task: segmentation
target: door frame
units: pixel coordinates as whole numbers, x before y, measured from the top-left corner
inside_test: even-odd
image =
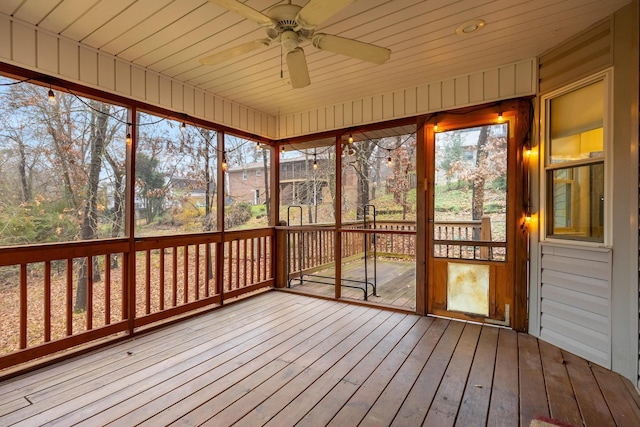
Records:
[[[526,331],[528,326],[527,305],[527,277],[530,206],[529,183],[529,156],[531,152],[530,136],[532,109],[531,99],[520,99],[438,113],[423,117],[418,122],[418,139],[417,168],[419,193],[418,202],[417,235],[424,238],[418,238],[417,253],[421,255],[417,261],[416,311],[420,314],[444,314],[433,308],[433,296],[428,283],[433,283],[435,271],[431,254],[433,243],[433,227],[430,226],[433,219],[434,202],[433,198],[435,169],[435,125],[439,132],[448,130],[500,123],[499,115],[503,121],[509,121],[509,136],[507,156],[507,216],[506,220],[507,254],[506,268],[503,279],[512,284],[507,287],[506,300],[510,303],[506,326],[518,331]],[[455,312],[455,318],[484,322],[484,316],[470,316]],[[490,266],[496,262],[487,262]]]

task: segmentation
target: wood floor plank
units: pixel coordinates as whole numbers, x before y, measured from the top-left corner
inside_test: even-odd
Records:
[[[422,425],[435,394],[444,374],[456,346],[465,326],[465,322],[454,321],[450,321],[443,335],[436,346],[431,356],[428,360],[395,417],[391,425],[398,426],[413,426]]]
[[[128,414],[126,424],[145,412],[151,402],[164,395],[186,385],[190,388],[198,387],[201,381],[205,381],[201,386],[211,382],[213,378],[220,377],[233,371],[234,366],[238,366],[262,356],[265,352],[299,333],[303,327],[316,322],[315,316],[327,316],[332,312],[328,309],[331,303],[327,302],[314,306],[305,306],[302,312],[292,312],[292,316],[285,322],[279,324],[261,326],[262,333],[254,337],[249,345],[242,345],[233,347],[223,353],[211,357],[195,365],[190,361],[173,365],[170,370],[171,377],[167,378],[157,376],[139,385],[133,385],[119,390],[115,395],[89,405],[85,408],[92,416],[81,422],[81,419],[70,417],[64,420],[79,425],[93,425],[100,424],[104,425]],[[306,320],[300,318],[301,313],[310,317]]]
[[[149,348],[159,349],[158,344],[161,346],[186,336],[188,332],[198,328],[200,324],[208,322],[205,316],[198,316],[162,329],[150,334],[145,334],[130,340],[124,341],[84,355],[80,357],[61,362],[46,369],[41,369],[3,382],[0,388],[0,399],[7,400],[33,394],[48,387],[54,387],[60,391],[64,391],[63,382],[71,378],[76,379],[77,372],[103,371],[104,367],[112,367],[115,371],[125,363],[132,363],[128,354],[144,351]],[[235,316],[239,313],[244,313],[252,307],[254,308],[256,317],[260,317],[260,312],[274,306],[285,304],[288,298],[279,301],[275,293],[266,293],[257,296],[251,300],[247,300],[248,307],[244,308],[236,304],[226,307],[219,313],[221,317],[219,324],[221,328],[227,319]]]
[[[150,379],[163,380],[165,375],[170,375],[172,366],[179,364],[184,364],[190,367],[221,353],[241,343],[252,339],[260,331],[254,329],[259,319],[239,328],[230,328],[227,332],[212,339],[206,336],[206,329],[199,330],[200,336],[203,340],[193,339],[153,356],[140,359],[139,363],[127,366],[120,370],[108,375],[104,375],[91,382],[86,382],[86,378],[82,377],[76,388],[69,389],[66,393],[53,395],[41,403],[32,405],[28,410],[16,412],[9,417],[9,421],[16,417],[27,425],[37,425],[63,417],[67,417],[74,407],[82,407],[116,393],[123,388],[144,384]],[[286,320],[287,309],[278,309],[277,323]],[[288,313],[294,317],[298,311],[303,312],[307,307],[297,307]],[[21,419],[25,414],[30,416],[26,419]]]
[[[248,376],[269,364],[275,364],[284,353],[304,344],[310,345],[316,340],[328,334],[326,325],[343,321],[354,311],[356,307],[340,304],[330,303],[330,307],[325,309],[320,313],[307,312],[309,317],[298,320],[297,326],[284,335],[282,340],[271,340],[209,370],[201,372],[194,378],[186,378],[178,384],[166,383],[142,397],[145,398],[137,408],[113,422],[114,426],[126,426],[146,422],[151,425],[161,425],[160,419],[167,423],[187,413]]]
[[[292,352],[285,355],[279,359],[287,363],[286,367],[273,376],[263,381],[253,382],[243,381],[237,384],[224,393],[233,402],[229,405],[225,399],[225,406],[219,405],[219,401],[224,399],[214,399],[211,404],[206,404],[179,420],[178,423],[198,424],[214,426],[229,425],[237,422],[261,403],[302,372],[313,363],[329,352],[342,341],[350,336],[361,337],[366,336],[376,324],[370,320],[374,318],[375,311],[369,310],[357,319],[352,319],[348,324],[337,330],[329,337],[304,353]]]
[[[362,358],[384,335],[374,333],[379,329],[385,330],[382,326],[388,320],[390,313],[385,313],[384,319],[380,323],[376,322],[366,325],[358,331],[361,335],[367,333],[360,342],[357,335],[342,342],[306,368],[297,376],[276,392],[272,394],[253,411],[249,413],[239,421],[240,424],[249,425],[263,425],[272,419],[288,405],[299,406],[295,401],[300,394],[326,374],[340,362],[355,358]],[[408,316],[404,318],[414,322],[423,320],[415,316]],[[335,384],[337,377],[328,377]],[[293,420],[286,421],[291,424]]]
[[[561,352],[558,348],[543,341],[539,341],[540,354],[543,368],[550,412],[551,417],[577,427],[583,426],[582,417],[569,378],[564,359]]]
[[[401,260],[377,259],[378,268],[377,279],[378,296],[369,295],[369,301],[382,304],[386,304],[398,307],[415,307],[415,263]],[[330,279],[316,279],[328,284],[321,284],[306,280],[300,285],[294,284],[295,289],[318,295],[333,296],[334,292],[333,284]],[[342,265],[342,278],[362,281],[364,269],[362,260]],[[342,297],[346,299],[363,300],[363,292],[349,287],[342,287]],[[316,272],[315,274],[332,278],[334,274],[334,268]],[[373,281],[373,265],[370,260],[368,268],[368,280]],[[313,279],[313,274],[306,278]]]
[[[30,402],[24,398],[18,398],[13,400],[3,401],[0,404],[0,417],[1,417],[16,411],[30,406]]]
[[[372,405],[380,395],[388,383],[402,365],[426,332],[431,324],[423,321],[416,323],[412,329],[408,331],[393,350],[382,362],[375,370],[373,374],[369,377],[329,423],[329,425],[339,426],[356,425],[360,422],[370,409]]]
[[[319,329],[305,340],[292,347],[275,358],[265,360],[261,358],[262,366],[258,367],[251,365],[247,367],[241,366],[230,375],[215,381],[206,387],[180,399],[176,404],[145,421],[142,425],[166,425],[183,417],[183,422],[189,422],[188,419],[195,420],[191,423],[202,422],[221,411],[269,378],[288,366],[289,359],[298,357],[312,350],[334,336],[336,332],[349,327],[357,326],[363,322],[363,316],[369,316],[369,310],[362,307],[351,309],[347,315],[328,318],[318,323]],[[280,368],[274,370],[274,365]]]
[[[319,400],[332,390],[351,369],[356,364],[366,357],[370,352],[377,345],[403,320],[407,324],[407,328],[412,324],[410,316],[398,313],[394,313],[365,340],[359,343],[357,347],[319,377],[286,406],[268,421],[265,425],[275,427],[298,422],[307,414]]]
[[[501,329],[499,334],[493,383],[487,422],[487,426],[503,427],[511,427],[519,424],[518,364],[518,344],[517,333],[513,331],[505,329]]]
[[[613,416],[615,422],[617,426],[640,426],[640,410],[635,399],[628,394],[628,388],[625,386],[624,381],[629,381],[597,365],[592,364],[591,368]]]
[[[549,417],[549,408],[546,395],[546,391],[538,343],[535,337],[519,332],[518,337],[519,361],[520,407],[520,419],[521,425],[528,426],[532,420],[537,416]]]
[[[413,324],[409,322],[402,322],[383,338],[383,340],[377,345],[340,380],[331,391],[324,396],[305,416],[298,424],[302,426],[324,426],[332,419],[358,389],[373,373],[379,365],[397,345],[409,329]]]
[[[244,332],[250,332],[260,319],[260,314],[238,321],[236,325],[227,323],[225,326],[213,325],[209,328],[203,328],[189,334],[183,333],[156,345],[148,347],[143,350],[136,348],[131,348],[126,351],[127,358],[117,365],[111,364],[110,369],[104,370],[93,369],[86,371],[80,376],[71,377],[71,381],[56,384],[52,384],[47,387],[27,395],[30,401],[37,402],[47,400],[51,402],[56,402],[56,397],[67,400],[83,392],[82,387],[95,388],[110,383],[119,378],[124,378],[145,368],[146,366],[161,362],[168,357],[190,350],[192,346],[197,345],[199,338],[206,336],[213,340],[224,336],[226,340],[234,338],[241,339]]]
[[[467,324],[459,341],[455,349],[451,360],[438,389],[423,425],[430,426],[434,425],[443,426],[453,426],[455,421],[462,398],[481,330],[481,326],[474,324]]]
[[[621,376],[530,336],[503,329],[438,318],[422,317],[282,292],[268,292],[137,337],[0,383],[0,425],[107,425],[115,426],[184,424],[298,426],[353,425],[449,425],[466,426],[528,426],[529,419],[546,409],[552,417],[583,427],[640,425],[640,399],[634,386]]]
[[[577,402],[581,411],[583,420],[586,427],[604,427],[615,426],[615,422],[603,395],[601,393],[597,382],[589,366],[588,362],[566,351],[562,351],[563,358],[566,362],[567,371],[575,392]]]
[[[482,330],[474,357],[455,425],[459,427],[482,427],[486,425],[494,371],[499,331],[499,328],[484,326]]]
[[[414,383],[417,379],[420,372],[428,360],[447,327],[448,321],[437,318],[421,339],[393,378],[362,421],[361,425],[390,425]]]

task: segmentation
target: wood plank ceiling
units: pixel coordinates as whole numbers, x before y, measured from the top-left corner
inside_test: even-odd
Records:
[[[357,0],[318,26],[315,31],[356,39],[392,49],[391,59],[383,65],[375,65],[317,49],[308,42],[301,45],[306,54],[311,81],[311,85],[301,89],[292,89],[287,83],[286,64],[282,64],[281,48],[276,44],[215,66],[202,66],[197,59],[235,45],[265,37],[265,30],[258,25],[205,0],[1,0],[0,12],[54,33],[273,116],[296,113],[312,108],[397,90],[537,56],[551,47],[608,16],[631,0]],[[473,19],[483,19],[487,26],[473,34],[457,35],[456,28]],[[257,10],[265,12],[274,5],[286,3],[273,0],[247,0],[246,4]],[[308,0],[293,0],[302,7]]]

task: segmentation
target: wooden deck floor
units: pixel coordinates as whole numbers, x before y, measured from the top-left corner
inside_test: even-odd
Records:
[[[392,425],[405,426],[527,426],[535,416],[550,416],[576,426],[640,426],[638,396],[630,383],[617,375],[534,338],[505,329],[437,318],[410,315],[276,291],[270,291],[214,311],[103,349],[0,383],[0,426],[72,425],[155,426],[169,425],[318,426]]]
[[[373,295],[369,289],[368,301],[407,309],[415,311],[415,262],[411,261],[388,259],[376,259],[377,269],[376,279],[377,295]],[[313,294],[333,297],[335,294],[333,282],[335,275],[335,271],[332,267],[309,275],[305,275],[302,284],[297,280],[292,280],[292,288]],[[364,281],[364,274],[365,268],[362,260],[348,262],[342,266],[342,277],[348,280],[343,283],[361,287],[363,285],[348,281]],[[343,285],[341,292],[342,297],[351,299],[364,300],[364,292],[360,289],[356,289]],[[368,260],[367,270],[368,274],[367,278],[369,282],[373,282],[374,274],[374,265],[372,260]]]

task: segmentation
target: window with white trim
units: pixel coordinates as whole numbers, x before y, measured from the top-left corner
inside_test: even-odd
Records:
[[[547,238],[606,243],[606,178],[608,114],[607,113],[610,77],[608,73],[604,73],[558,91],[543,98],[545,125],[544,163],[545,221],[545,234]]]

